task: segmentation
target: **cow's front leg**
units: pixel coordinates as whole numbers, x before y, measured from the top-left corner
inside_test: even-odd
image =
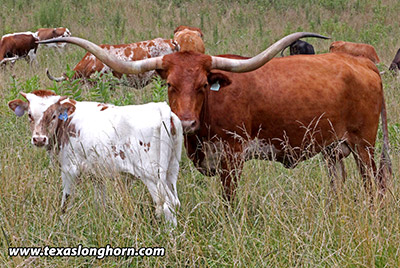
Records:
[[[79,175],[79,171],[77,167],[75,166],[71,166],[73,167],[66,168],[62,168],[62,176],[61,174],[63,186],[63,191],[61,203],[61,212],[65,214],[66,208],[67,210],[68,201],[73,190],[75,180]]]
[[[242,172],[244,161],[240,153],[225,153],[225,156],[221,163],[221,171],[220,176],[223,187],[224,193],[224,198],[229,202],[233,201],[235,197],[235,191]]]

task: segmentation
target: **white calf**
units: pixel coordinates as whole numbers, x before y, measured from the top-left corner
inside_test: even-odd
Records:
[[[150,103],[142,105],[116,106],[93,102],[79,102],[46,90],[39,90],[28,94],[21,92],[28,102],[17,99],[9,102],[9,106],[17,116],[22,116],[27,110],[32,132],[32,143],[37,146],[44,147],[58,157],[61,167],[63,185],[62,208],[66,209],[66,201],[71,192],[75,179],[84,171],[94,172],[100,170],[111,173],[116,171],[129,173],[140,179],[146,184],[155,203],[157,216],[163,212],[167,220],[176,226],[175,207],[180,205],[177,193],[176,186],[182,147],[182,129],[180,121],[166,103]]]

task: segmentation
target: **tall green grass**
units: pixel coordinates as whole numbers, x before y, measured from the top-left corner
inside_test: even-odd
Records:
[[[132,181],[124,175],[116,175],[111,178],[100,175],[107,188],[106,206],[103,210],[95,199],[92,177],[82,177],[77,184],[71,208],[64,216],[60,213],[61,183],[59,167],[52,163],[47,153],[31,145],[27,117],[18,118],[7,108],[7,102],[17,97],[19,92],[45,88],[83,100],[93,100],[123,105],[167,100],[163,81],[156,80],[141,91],[119,85],[109,76],[98,78],[95,87],[75,82],[54,83],[46,78],[45,71],[47,67],[56,75],[72,68],[86,53],[80,48],[69,46],[64,53],[39,47],[38,66],[31,67],[24,61],[17,62],[14,68],[0,71],[0,183],[0,267],[92,267],[304,267],[400,267],[400,214],[399,205],[400,129],[399,80],[388,73],[382,76],[387,106],[394,177],[383,203],[371,209],[362,181],[352,157],[346,160],[348,178],[338,196],[333,194],[323,159],[319,156],[304,162],[291,171],[276,163],[252,160],[246,163],[233,206],[226,206],[218,177],[206,177],[200,174],[183,153],[177,187],[182,206],[177,212],[178,226],[172,230],[161,221],[155,218],[153,205],[147,189],[140,181]],[[34,31],[40,27],[68,26],[73,35],[86,38],[97,43],[128,43],[160,37],[171,38],[174,28],[182,24],[201,27],[204,33],[207,53],[214,54],[230,53],[251,56],[263,50],[274,41],[293,31],[312,31],[332,37],[332,41],[341,40],[374,44],[382,63],[379,67],[383,71],[388,66],[399,46],[400,29],[398,19],[400,5],[398,1],[342,0],[259,1],[255,0],[229,1],[98,1],[50,1],[2,0],[0,16],[0,34],[29,30]],[[11,246],[52,246],[57,247],[76,246],[80,244],[89,247],[111,245],[115,247],[166,247],[166,257],[108,257],[100,260],[92,257],[44,257],[32,259],[8,256],[7,248]],[[331,41],[308,39],[319,53],[326,52]],[[383,140],[378,137],[378,148]]]

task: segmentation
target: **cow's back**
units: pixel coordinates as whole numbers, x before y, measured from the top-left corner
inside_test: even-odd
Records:
[[[148,167],[159,161],[160,157],[159,145],[163,123],[163,114],[168,114],[171,119],[171,113],[167,104],[163,103],[151,103],[142,105],[120,106],[90,102],[77,102],[75,112],[72,117],[70,124],[76,135],[70,138],[70,145],[64,147],[69,157],[87,159],[82,162],[95,163],[100,163],[109,161],[110,165],[115,165],[128,172],[128,169],[144,165]],[[140,171],[134,170],[134,174]]]
[[[291,146],[302,146],[307,129],[311,130],[317,121],[318,129],[323,129],[325,133],[315,133],[315,139],[319,142],[328,142],[334,139],[332,135],[332,127],[338,136],[345,136],[346,132],[359,131],[367,119],[371,125],[378,119],[381,107],[383,94],[380,76],[376,67],[370,60],[351,56],[344,54],[335,54],[329,53],[321,55],[300,55],[274,59],[256,71],[241,74],[235,73],[222,72],[231,79],[231,85],[223,87],[217,92],[210,91],[207,106],[209,120],[205,123],[211,125],[210,136],[214,134],[225,137],[224,129],[234,130],[245,138],[247,134],[254,139],[257,135],[261,138],[275,140],[277,147],[284,138],[284,134],[291,138]],[[296,68],[287,68],[294,65]],[[243,133],[243,128],[247,133]]]
[[[9,34],[5,35],[1,38],[0,45],[0,60],[6,57],[21,56],[27,56],[30,50],[36,50],[38,46],[37,42],[37,38],[35,34],[30,32],[25,32],[23,33]]]
[[[330,46],[329,51],[335,53],[345,53],[358,57],[364,57],[369,59],[376,64],[380,62],[380,60],[377,54],[375,49],[372,45],[366,44],[349,42],[341,41],[334,41]]]

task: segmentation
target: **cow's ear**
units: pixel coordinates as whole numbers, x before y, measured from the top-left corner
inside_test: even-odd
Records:
[[[68,99],[67,100],[61,101],[60,106],[61,112],[64,113],[66,112],[68,116],[69,116],[74,113],[76,108],[74,103],[72,102],[75,102]]]
[[[215,91],[218,91],[220,87],[225,87],[231,84],[231,80],[225,75],[221,73],[216,73],[210,72],[208,76],[208,82],[211,87],[212,90],[215,89]]]
[[[156,69],[157,74],[164,80],[166,80],[167,76],[167,71],[162,69]]]
[[[23,101],[19,99],[17,99],[10,101],[8,104],[9,108],[14,111],[15,114],[20,117],[21,116],[25,113],[24,112],[28,110],[29,105],[28,103]]]
[[[199,28],[195,29],[197,30],[199,37],[203,38],[203,36],[204,36],[202,32]]]

